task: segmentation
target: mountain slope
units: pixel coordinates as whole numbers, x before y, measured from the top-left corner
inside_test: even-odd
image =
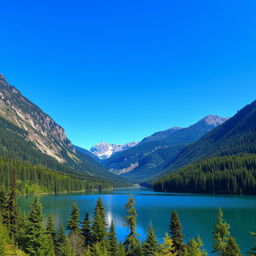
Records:
[[[103,142],[91,147],[90,152],[96,156],[100,159],[105,159],[109,158],[115,154],[126,150],[135,146],[139,143],[135,142],[134,142],[122,144],[111,144],[104,142]]]
[[[212,158],[195,162],[175,171],[172,172],[158,179],[151,184],[155,191],[159,191],[188,193],[203,193],[226,194],[247,194],[256,195],[256,154],[242,154],[240,155],[235,155]]]
[[[194,143],[186,147],[170,162],[168,168],[162,173],[165,173],[171,170],[179,168],[187,164],[199,159],[204,159],[212,157],[236,154],[241,153],[256,153],[256,101],[255,101],[245,107],[241,110],[234,116],[221,125],[210,132]]]
[[[187,128],[172,128],[152,135],[146,138],[136,146],[106,160],[102,162],[106,167],[112,171],[120,174],[125,177],[134,181],[145,181],[158,174],[186,145],[195,141],[220,124],[226,121],[227,119],[216,116],[206,116],[205,118]]]
[[[88,156],[87,159],[82,158],[66,137],[64,129],[57,124],[46,114],[39,108],[27,99],[17,90],[12,86],[8,84],[4,77],[0,74],[0,155],[3,156],[29,162],[36,165],[42,165],[53,170],[69,173],[79,173],[89,180],[92,179],[98,179],[100,183],[104,179],[111,184],[128,184],[125,180],[107,171],[97,163],[95,165],[96,160]]]

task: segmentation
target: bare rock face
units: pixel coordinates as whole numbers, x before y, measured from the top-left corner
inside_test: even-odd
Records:
[[[66,157],[67,155],[74,160],[78,160],[74,153],[75,151],[71,143],[67,138],[64,130],[62,127],[55,123],[53,119],[42,111],[41,109],[24,97],[19,91],[8,83],[3,75],[0,74],[0,116],[1,116],[21,128],[28,132],[27,139],[34,143],[36,147],[44,153],[54,158],[60,162],[65,162],[64,154]]]

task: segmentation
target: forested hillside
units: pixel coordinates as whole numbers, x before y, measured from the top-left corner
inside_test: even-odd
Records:
[[[223,124],[217,127],[213,130],[194,143],[184,148],[177,156],[177,157],[169,162],[169,166],[165,168],[162,174],[168,173],[168,172],[186,165],[196,160],[201,159],[205,159],[218,156],[230,155],[242,153],[256,153],[256,100],[250,104],[246,106],[235,115]]]
[[[0,157],[0,186],[2,186],[6,191],[10,182],[10,177],[14,171],[17,179],[17,193],[24,195],[42,193],[55,193],[77,191],[89,191],[97,189],[111,188],[111,184],[101,179],[94,177],[84,175],[77,173],[70,174],[54,171],[40,165],[33,165],[27,162],[16,160],[11,159],[4,157]]]
[[[231,194],[243,194],[256,195],[256,154],[243,154],[241,155],[236,155],[219,157],[202,160],[170,173],[160,178],[152,183],[153,189],[157,191],[179,192],[200,193]]]

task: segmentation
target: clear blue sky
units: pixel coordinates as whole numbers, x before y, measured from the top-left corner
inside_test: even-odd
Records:
[[[65,128],[68,136],[73,143],[88,148],[98,142],[122,143],[132,141],[137,141],[154,132],[174,126],[188,126],[208,114],[216,114],[222,116],[232,116],[236,111],[256,98],[256,0],[216,0],[212,1],[200,0],[147,1],[133,0],[128,1],[98,0],[89,1],[83,0],[46,0],[42,1],[28,0],[5,0],[1,2],[0,21],[0,72],[27,97],[39,106]]]

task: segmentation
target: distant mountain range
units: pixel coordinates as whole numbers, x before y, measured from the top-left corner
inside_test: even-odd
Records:
[[[113,172],[123,176],[133,181],[142,181],[149,180],[160,172],[172,159],[176,157],[179,152],[187,145],[195,141],[219,125],[224,123],[227,119],[221,117],[209,115],[196,123],[186,128],[174,127],[164,131],[158,132],[142,140],[140,143],[133,147],[117,154],[103,161],[104,166]]]
[[[100,143],[99,143],[91,148],[89,151],[100,159],[105,159],[109,158],[115,154],[126,150],[135,146],[139,143],[138,142],[134,142],[123,144],[111,144],[104,142]]]

